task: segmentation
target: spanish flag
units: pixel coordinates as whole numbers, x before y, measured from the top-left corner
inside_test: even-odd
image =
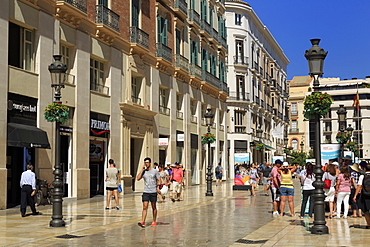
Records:
[[[357,111],[361,110],[360,109],[360,100],[358,92],[358,89],[357,92],[355,96],[354,95],[354,100],[352,106],[356,107]]]

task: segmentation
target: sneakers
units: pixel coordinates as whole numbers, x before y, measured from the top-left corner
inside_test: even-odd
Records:
[[[274,217],[278,217],[279,216],[279,212],[278,211],[274,211],[273,214]]]
[[[138,226],[143,227],[141,228],[145,228],[146,224],[145,226],[145,222],[138,222]]]
[[[109,207],[105,207],[106,210],[109,210]]]
[[[116,206],[116,210],[120,210],[120,207]]]
[[[157,223],[153,221],[150,226],[155,227],[157,226]]]
[[[172,202],[173,202],[177,201],[173,198],[171,198]]]

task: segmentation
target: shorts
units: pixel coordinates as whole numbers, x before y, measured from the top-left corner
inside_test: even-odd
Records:
[[[173,181],[172,184],[172,192],[175,193],[181,193],[182,191],[182,184],[176,181]]]
[[[222,173],[216,173],[216,179],[222,179]]]
[[[334,202],[335,196],[335,189],[332,185],[332,187],[329,188],[331,189],[324,189],[324,194],[325,192],[326,197],[324,201],[327,202]]]
[[[148,201],[153,202],[157,202],[157,193],[146,193],[144,192],[142,196],[142,202]]]
[[[280,201],[280,192],[277,188],[273,187],[271,187],[271,192],[273,202],[274,201],[278,201],[276,202]]]
[[[112,188],[114,187],[106,187],[106,188],[107,191],[111,191],[118,190],[118,187]]]
[[[251,178],[250,181],[251,184],[257,184],[256,178]]]
[[[294,188],[280,187],[280,190],[281,196],[294,196]]]
[[[268,177],[263,177],[263,185],[270,185],[270,181]]]

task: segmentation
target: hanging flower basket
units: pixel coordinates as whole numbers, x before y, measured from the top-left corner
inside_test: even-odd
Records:
[[[46,121],[51,122],[59,122],[63,123],[68,121],[69,119],[69,107],[66,106],[60,103],[52,103],[54,104],[50,104],[45,108],[44,113],[44,117]]]
[[[210,133],[207,133],[203,135],[202,138],[202,144],[206,144],[210,143],[210,144],[215,142],[216,140],[216,139],[215,135],[214,135]]]
[[[336,136],[336,139],[338,143],[343,144],[347,143],[350,139],[351,135],[347,132],[338,132]]]
[[[320,118],[324,116],[329,112],[331,104],[333,103],[333,101],[332,97],[328,94],[326,93],[316,92],[306,96],[306,97],[304,101],[304,117],[307,119],[313,119],[317,114]]]
[[[346,146],[349,150],[355,154],[355,156],[359,156],[359,151],[358,147],[355,142],[348,142],[346,145]]]
[[[263,149],[264,148],[264,144],[262,143],[256,143],[256,150],[258,150],[258,151]]]

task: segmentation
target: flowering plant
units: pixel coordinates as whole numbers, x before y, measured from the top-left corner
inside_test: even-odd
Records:
[[[258,150],[258,151],[263,149],[264,148],[264,144],[262,143],[256,143],[256,150]]]
[[[210,143],[210,144],[215,142],[216,140],[215,134],[214,136],[212,133],[207,133],[203,135],[202,138],[202,144],[206,144]]]
[[[315,115],[318,115],[319,117],[320,118],[327,114],[330,109],[331,104],[333,103],[333,99],[332,98],[329,94],[325,93],[324,94],[320,92],[315,92],[305,97],[304,103],[304,115],[306,119],[313,119]]]
[[[62,122],[60,123],[67,122],[69,119],[69,107],[66,106],[60,103],[57,103],[53,102],[55,103],[50,104],[45,108],[44,113],[44,117],[46,121],[51,122]]]
[[[355,142],[351,141],[353,142],[348,142],[346,145],[347,148],[352,152],[354,152],[355,156],[359,156],[359,151],[358,147]]]
[[[342,144],[347,143],[350,139],[351,135],[347,132],[338,132],[336,136],[336,139],[338,143]]]

